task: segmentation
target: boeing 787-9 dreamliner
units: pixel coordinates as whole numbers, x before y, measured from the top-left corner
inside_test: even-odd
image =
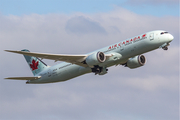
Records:
[[[107,68],[111,66],[118,65],[122,65],[131,69],[137,68],[142,66],[146,64],[146,59],[144,55],[141,54],[160,48],[167,50],[170,43],[174,38],[171,34],[165,31],[161,30],[156,30],[139,35],[132,38],[127,39],[100,49],[87,54],[76,55],[54,54],[42,53],[30,52],[29,50],[25,49],[20,51],[6,50],[4,51],[11,52],[21,54],[23,54],[31,70],[34,75],[33,77],[10,77],[5,79],[26,80],[28,84],[33,84],[50,83],[66,81],[84,74],[91,73],[91,72],[95,74],[96,75],[102,75],[107,74],[108,69]],[[42,59],[48,59],[58,61],[65,61],[61,63],[50,67],[43,62]]]

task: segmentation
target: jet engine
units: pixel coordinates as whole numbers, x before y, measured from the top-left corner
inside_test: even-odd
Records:
[[[87,65],[91,66],[98,65],[101,63],[103,63],[106,59],[106,57],[104,53],[102,52],[97,52],[95,53],[94,53],[88,56],[85,61]]]
[[[131,69],[132,69],[143,66],[146,62],[146,59],[144,55],[138,55],[140,56],[136,56],[132,58],[131,58],[127,61],[126,66],[130,68]]]

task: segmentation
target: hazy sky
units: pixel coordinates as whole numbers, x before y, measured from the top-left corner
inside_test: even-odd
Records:
[[[179,4],[178,0],[111,0],[83,0],[68,0],[64,1],[54,0],[0,0],[0,41],[1,39],[0,50],[1,60],[0,65],[1,69],[0,78],[0,120],[83,120],[175,120],[179,120],[179,27]],[[60,82],[51,84],[35,85],[28,85],[23,81],[4,80],[4,77],[33,76],[25,60],[22,55],[10,53],[3,51],[7,49],[14,50],[28,49],[33,52],[37,52],[67,54],[84,54],[134,36],[153,30],[165,30],[171,33],[176,38],[172,41],[168,51],[160,49],[144,54],[147,58],[147,62],[145,66],[133,70],[120,66],[114,66],[109,68],[108,74],[102,76],[91,74],[84,75],[65,82]],[[48,60],[43,60],[50,66],[60,63]]]

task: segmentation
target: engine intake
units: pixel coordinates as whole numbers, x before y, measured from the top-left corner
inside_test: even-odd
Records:
[[[99,65],[99,64],[104,62],[106,59],[106,57],[104,53],[102,52],[98,52],[94,53],[88,56],[85,61],[86,61],[86,63],[90,66]]]
[[[144,55],[138,55],[140,56],[136,56],[132,58],[127,61],[127,67],[131,68],[131,69],[143,66],[146,62],[146,59]]]
[[[97,54],[97,58],[99,62],[103,63],[106,59],[106,57],[103,52],[98,52]]]

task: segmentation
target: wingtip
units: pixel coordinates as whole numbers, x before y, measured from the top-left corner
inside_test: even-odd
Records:
[[[17,53],[21,51],[9,50],[4,50],[4,51],[8,52]]]
[[[10,52],[14,52],[16,51],[10,50],[5,50],[3,51]]]
[[[3,78],[8,80],[9,79],[14,79],[10,77],[6,77],[8,78]]]
[[[18,50],[5,50],[3,51],[10,52],[15,52],[13,53],[22,52],[31,52],[29,50],[25,49],[24,49],[20,51]]]

